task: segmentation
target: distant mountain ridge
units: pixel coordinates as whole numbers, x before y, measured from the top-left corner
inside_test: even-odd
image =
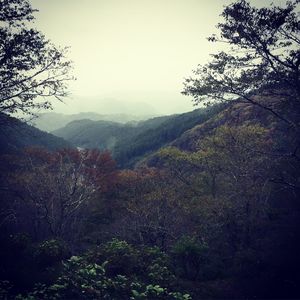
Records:
[[[118,143],[122,140],[126,145],[128,140],[129,141],[141,133],[151,128],[155,128],[171,117],[172,116],[166,116],[162,117],[158,117],[139,122],[129,122],[125,124],[109,121],[104,121],[102,120],[98,121],[88,120],[88,119],[72,121],[62,128],[52,131],[54,135],[64,138],[77,147],[84,148],[97,148],[103,150],[109,150],[113,152]]]
[[[114,143],[115,139],[119,138],[127,134],[127,129],[131,128],[131,126],[121,124],[116,122],[106,121],[96,121],[86,119],[80,120],[72,121],[62,128],[53,131],[52,134],[53,134],[59,137],[62,137],[67,140],[75,146],[82,148],[97,148],[103,150],[105,149],[112,150]]]
[[[111,151],[113,155],[120,167],[131,167],[139,160],[178,138],[186,131],[199,124],[201,124],[223,109],[223,105],[217,105],[210,108],[203,108],[195,110],[191,112],[181,114],[152,118],[145,121],[127,123],[123,124],[115,122],[107,121],[80,120],[71,122],[65,126],[52,132],[55,135],[64,138],[75,146],[82,148],[97,148],[102,150],[106,149]]]
[[[32,125],[41,130],[45,131],[50,132],[63,127],[69,123],[77,120],[88,119],[94,121],[98,121],[100,120],[117,122],[122,123],[126,123],[132,121],[137,122],[143,120],[150,119],[154,115],[134,115],[122,113],[116,114],[101,114],[93,112],[84,112],[76,114],[66,114],[50,112],[48,113],[44,113],[38,114],[38,118],[35,119],[32,123]]]

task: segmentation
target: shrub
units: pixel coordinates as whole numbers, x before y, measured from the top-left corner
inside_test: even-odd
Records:
[[[40,267],[45,267],[52,266],[57,263],[62,261],[62,260],[67,258],[71,255],[67,248],[65,244],[61,241],[52,239],[53,240],[48,240],[44,241],[37,246],[37,248],[34,253],[34,257],[37,263]]]
[[[178,241],[172,248],[172,254],[176,271],[181,277],[191,280],[197,279],[200,273],[202,267],[207,263],[208,257],[208,248],[206,244],[197,240],[197,239],[193,237],[185,236]]]
[[[139,255],[138,251],[125,241],[121,241],[114,238],[113,240],[104,244],[89,252],[87,256],[89,261],[101,264],[106,261],[106,271],[110,276],[121,275],[129,275],[138,272],[140,261]]]
[[[136,300],[140,299],[155,300],[161,299],[178,300],[188,300],[192,298],[187,294],[183,294],[179,292],[170,290],[157,284],[146,284],[135,277],[131,278],[123,275],[117,275],[112,277],[108,276],[105,269],[108,264],[107,260],[101,265],[87,261],[84,257],[73,256],[68,261],[64,263],[62,274],[54,284],[48,287],[45,285],[37,285],[34,291],[29,294],[25,297],[18,298],[25,300],[45,299],[49,300],[64,299],[97,299],[120,300],[127,299]]]

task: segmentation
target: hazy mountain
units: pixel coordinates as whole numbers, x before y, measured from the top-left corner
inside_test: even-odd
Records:
[[[139,121],[147,119],[153,116],[149,113],[148,115],[130,115],[125,113],[113,114],[100,114],[93,112],[84,112],[76,114],[69,114],[71,115],[66,114],[50,112],[51,113],[43,113],[38,115],[38,118],[33,121],[33,125],[39,129],[45,131],[50,132],[63,127],[69,123],[76,120],[87,119],[94,121],[98,121],[100,120],[117,122],[122,123],[126,123],[132,121]]]
[[[86,119],[80,120],[72,121],[62,128],[56,130],[51,133],[57,136],[62,137],[67,140],[75,146],[82,148],[90,148],[107,149],[112,150],[115,145],[116,141],[122,137],[120,136],[126,136],[131,129],[133,125],[122,125],[124,124],[108,121],[94,121]]]
[[[134,163],[148,154],[171,142],[177,138],[187,130],[206,121],[213,115],[219,112],[223,106],[216,106],[209,109],[198,109],[188,113],[154,118],[143,121],[123,124],[115,122],[105,121],[80,120],[71,122],[65,126],[52,132],[54,134],[67,140],[75,146],[83,148],[93,148],[106,149],[110,150],[121,167],[132,167]]]
[[[119,143],[126,143],[143,132],[151,128],[156,128],[171,116],[166,116],[164,117],[159,117],[139,122],[130,122],[125,124],[109,121],[94,121],[87,119],[72,121],[62,128],[53,131],[52,133],[57,136],[62,137],[77,147],[84,148],[90,148],[107,149],[113,152]]]

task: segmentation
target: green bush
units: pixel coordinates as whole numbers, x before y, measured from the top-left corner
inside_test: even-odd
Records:
[[[148,285],[143,287],[139,286],[140,290],[138,291],[134,289],[132,291],[132,297],[129,299],[140,300],[144,299],[147,300],[160,300],[158,299],[165,300],[163,299],[172,300],[188,300],[192,299],[189,294],[183,294],[179,292],[169,292],[168,289],[162,287],[158,285]]]
[[[179,276],[191,280],[195,280],[199,277],[201,270],[206,263],[207,265],[208,255],[208,246],[204,243],[199,241],[193,237],[185,236],[178,241],[172,248],[172,254],[176,271]]]
[[[106,271],[110,276],[121,275],[129,275],[138,272],[140,261],[139,255],[138,251],[125,241],[121,241],[114,238],[113,240],[97,247],[97,248],[89,252],[87,256],[89,261],[101,264],[106,261]]]
[[[106,262],[106,273],[110,276],[123,275],[131,277],[137,277],[150,284],[154,282],[157,284],[170,285],[174,280],[174,276],[170,270],[170,266],[169,257],[157,247],[144,247],[136,248],[124,241],[113,239],[113,240],[104,244],[89,252],[86,258],[91,262],[99,264]]]
[[[53,239],[49,240],[44,241],[38,245],[34,253],[34,256],[35,260],[40,267],[46,267],[55,265],[55,264],[60,262],[64,259],[68,258],[70,256],[70,252],[68,250],[66,246],[63,242]]]
[[[175,276],[171,270],[170,259],[168,255],[160,250],[158,247],[143,247],[139,252],[141,264],[140,266],[140,270],[145,272],[141,275],[143,275],[146,282],[150,283],[154,283],[169,287],[173,285],[175,281]]]
[[[48,287],[45,285],[37,285],[34,291],[29,294],[25,297],[19,297],[19,299],[29,300],[44,299],[50,300],[65,299],[99,299],[118,300],[129,299],[133,300],[142,299],[152,299],[187,300],[191,299],[189,295],[178,292],[171,291],[167,288],[156,284],[147,284],[134,277],[130,278],[123,275],[109,276],[106,272],[107,261],[101,265],[88,262],[86,258],[74,256],[64,263],[62,274],[54,284]]]

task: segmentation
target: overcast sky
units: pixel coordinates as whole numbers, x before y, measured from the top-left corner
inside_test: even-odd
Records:
[[[65,105],[55,105],[55,111],[59,112],[72,113],[83,111],[98,111],[104,108],[103,103],[115,100],[127,103],[127,101],[143,103],[147,103],[147,109],[160,113],[171,113],[187,111],[192,109],[191,99],[181,94],[184,78],[190,76],[192,71],[198,64],[202,64],[208,61],[210,53],[217,51],[221,46],[214,43],[210,43],[205,39],[216,31],[215,25],[221,20],[219,16],[224,5],[233,2],[229,0],[64,0],[31,0],[33,7],[40,11],[36,14],[35,26],[57,45],[64,46],[70,46],[69,58],[74,61],[74,73],[78,80],[70,85],[73,100],[67,100]],[[265,0],[255,0],[251,2],[260,5],[270,5],[271,1]],[[285,3],[279,0],[272,2],[279,3]]]

